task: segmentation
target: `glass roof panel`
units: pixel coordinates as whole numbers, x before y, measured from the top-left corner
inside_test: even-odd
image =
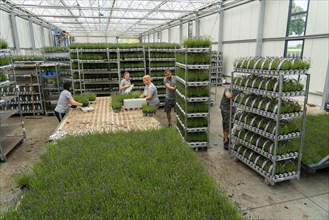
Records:
[[[210,4],[218,3],[222,0],[133,0],[7,0],[54,25],[66,31],[71,31],[82,30],[87,33],[98,31],[111,35],[116,34],[117,36],[132,35],[138,36],[139,34],[179,18],[187,14],[197,10]]]

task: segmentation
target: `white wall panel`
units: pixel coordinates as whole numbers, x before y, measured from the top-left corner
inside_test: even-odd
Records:
[[[171,43],[180,43],[179,40],[179,26],[175,26],[171,28]]]
[[[88,39],[89,43],[106,43],[106,37],[104,36],[96,36],[98,37],[94,36],[88,36]]]
[[[224,11],[224,27],[223,40],[226,41],[236,40],[251,39],[255,39],[257,35],[258,18],[259,2],[255,1],[232,9]]]
[[[168,29],[166,29],[162,31],[161,34],[161,42],[168,42]]]
[[[149,41],[150,43],[154,43],[154,34],[150,34],[149,37]]]
[[[263,34],[264,38],[283,37],[287,36],[286,35],[286,31],[288,15],[289,7],[289,1],[287,0],[277,0],[273,1],[266,1],[265,9],[264,26],[264,32]]]
[[[88,43],[88,37],[86,36],[75,36],[75,43]]]
[[[32,24],[33,31],[34,35],[35,48],[38,49],[43,47],[42,42],[41,28],[43,28],[40,25],[36,24]]]
[[[31,44],[30,34],[29,23],[27,20],[17,17],[16,18],[17,28],[19,41],[20,43],[20,47],[23,48],[32,48],[32,42]]]
[[[224,44],[223,47],[223,71],[224,75],[228,75],[230,76],[233,69],[233,64],[235,59],[240,57],[253,56],[256,47],[256,43],[236,43],[232,44]]]
[[[107,37],[107,43],[117,43],[117,41],[116,37]]]
[[[50,37],[50,32],[52,31],[47,28],[44,28],[44,34],[45,42],[45,46],[50,46],[51,44],[50,39],[49,35]]]
[[[0,10],[0,37],[4,39],[4,40],[8,42],[8,46],[10,47],[14,47],[13,35],[12,32],[10,20],[10,16],[9,14],[5,12]]]
[[[327,67],[329,58],[329,54],[328,50],[329,46],[329,40],[328,38],[324,38],[322,39],[309,39],[305,40],[304,48],[304,52],[303,56],[307,58],[311,58],[311,66],[309,70],[309,71],[311,75],[309,92],[316,93],[320,95],[324,90],[324,84],[326,76]],[[314,99],[309,101],[315,103],[313,104],[321,105],[322,98],[320,101],[315,101],[318,99]],[[328,49],[323,49],[326,48]]]
[[[261,54],[263,56],[278,56],[280,57],[284,55],[284,51],[285,41],[272,41],[270,42],[263,42]]]
[[[219,14],[217,13],[200,19],[200,36],[209,36],[212,41],[218,41],[218,37],[219,21]]]
[[[188,38],[188,23],[184,23],[182,26],[182,37],[183,35],[182,40],[185,41],[183,40]]]
[[[306,31],[307,35],[320,34],[328,34],[329,32],[329,1],[321,0],[311,0],[309,4],[309,10],[307,24]]]

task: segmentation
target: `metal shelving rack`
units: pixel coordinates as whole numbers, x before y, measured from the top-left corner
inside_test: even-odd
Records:
[[[118,59],[120,62],[120,72],[123,77],[124,72],[127,71],[131,74],[130,75],[131,84],[135,84],[133,90],[143,90],[145,86],[144,85],[142,79],[143,76],[146,75],[146,55],[144,46],[139,48],[122,49],[118,49],[120,53],[119,54]],[[125,67],[128,66],[130,67]],[[119,82],[120,83],[121,79]]]
[[[43,63],[43,61],[16,61],[13,65],[13,71],[14,77],[18,86],[19,96],[19,100],[13,101],[7,104],[17,106],[21,105],[21,110],[22,114],[31,114],[36,115],[43,114],[44,112],[42,101],[42,96],[41,92],[42,92],[41,88],[39,64]],[[10,93],[15,93],[15,91],[8,91],[10,95]]]
[[[222,53],[219,51],[212,51],[211,54],[211,65],[210,69],[211,75],[211,90],[212,88],[211,95],[211,104],[212,106],[215,102],[217,98],[217,87],[222,85],[223,81],[223,72]]]
[[[184,79],[176,75],[177,83],[181,83],[184,87],[185,91],[181,91],[177,87],[176,92],[177,96],[176,97],[177,102],[176,103],[177,109],[176,113],[177,123],[177,129],[183,140],[187,142],[190,147],[196,149],[208,149],[209,145],[210,112],[209,114],[210,106],[210,63],[207,65],[192,65],[188,64],[187,59],[189,53],[210,53],[212,49],[208,48],[183,48],[177,51],[177,53],[183,53],[185,57],[185,63],[181,63],[176,61],[176,72],[178,68],[182,69],[185,73],[185,77]],[[206,70],[208,73],[208,81],[188,81],[188,75],[191,70]],[[208,87],[208,95],[205,97],[191,97],[185,96],[192,87],[194,88],[199,87]],[[190,111],[188,107],[193,105],[202,105],[207,106],[207,111],[202,112],[198,112]],[[194,120],[206,120],[206,126],[198,127],[189,127],[188,122],[192,122]],[[206,137],[206,139],[189,141],[192,136]]]
[[[260,87],[256,88],[248,87],[244,85],[235,83],[233,79],[231,85],[234,90],[246,93],[257,95],[259,100],[263,100],[266,97],[271,98],[275,98],[277,102],[274,112],[270,112],[262,110],[255,106],[253,101],[252,107],[248,106],[247,103],[237,103],[234,96],[230,108],[230,130],[235,124],[237,128],[230,133],[230,144],[229,151],[235,157],[264,177],[266,182],[272,185],[278,182],[294,179],[299,179],[300,175],[301,161],[302,153],[304,142],[304,133],[305,129],[308,93],[310,76],[306,70],[295,70],[283,71],[248,69],[235,68],[231,75],[234,80],[238,73],[240,76],[258,76],[268,80],[275,78],[278,86],[278,91],[269,91],[260,89]],[[298,97],[299,96],[304,96],[303,111],[290,113],[281,113],[281,105],[284,98]],[[293,92],[283,92],[282,88],[284,79],[295,76],[306,78],[304,90]],[[299,131],[294,132],[287,134],[279,134],[280,123],[283,123],[283,120],[289,120],[298,117],[302,117],[302,125]],[[278,148],[283,148],[285,141],[290,141],[296,138],[300,138],[298,151],[290,152],[288,148],[284,148],[286,152],[282,154],[278,154]],[[297,164],[297,170],[283,173],[276,173],[278,163],[282,163],[286,164],[293,163]],[[260,129],[261,120],[268,120],[276,124],[272,132],[267,131],[267,125],[265,129]],[[247,118],[242,115],[254,114],[260,122],[256,124],[256,118],[251,120],[250,125],[247,121]],[[233,115],[232,110],[233,107],[242,110]],[[261,147],[259,141],[264,137],[266,141]],[[245,137],[240,135],[242,131],[246,131]],[[241,118],[237,118],[237,114],[242,112]],[[250,133],[251,139],[246,138]],[[256,144],[253,139],[257,138]]]
[[[148,48],[148,72],[152,79],[158,90],[158,96],[160,100],[160,106],[164,106],[165,103],[166,89],[163,82],[164,78],[164,71],[167,70],[171,70],[174,76],[175,74],[175,69],[176,53],[176,49],[168,49],[152,48]],[[163,66],[162,67],[161,63],[170,63],[171,61],[173,65]],[[167,55],[166,57],[161,56],[161,58],[157,56],[157,53],[159,53]],[[160,64],[160,66],[154,65],[156,63]]]
[[[11,75],[9,80],[0,83],[0,91],[1,89],[0,96],[0,161],[6,161],[8,155],[15,147],[21,143],[26,136],[25,131],[24,123],[19,98],[19,91],[16,84],[15,77],[15,73],[11,64],[4,66],[0,66],[0,73],[7,75]],[[14,114],[20,114],[20,123],[7,123],[6,120]],[[12,102],[12,100],[17,100],[18,105],[12,108],[8,109],[8,103]],[[5,54],[11,52],[8,50],[0,50],[0,54]],[[6,88],[12,88],[8,90],[14,92],[7,93],[8,89]],[[8,70],[12,72],[12,74],[8,74]]]
[[[58,63],[46,63],[40,65],[41,73],[42,94],[43,98],[44,111],[46,115],[54,114],[54,110],[58,101],[59,96],[61,92],[61,82],[60,67]],[[49,71],[47,70],[56,70],[54,71]]]
[[[70,59],[72,77],[73,79],[73,88],[74,94],[83,93],[94,93],[97,95],[111,95],[112,92],[118,91],[118,86],[120,78],[120,66],[119,57],[120,57],[118,49],[105,49],[71,49],[69,53],[76,53],[77,59]],[[81,54],[85,54],[88,53],[92,53],[105,54],[106,59],[100,60],[84,60],[80,59]],[[73,64],[77,65],[76,69],[73,68]],[[115,54],[115,58],[112,58],[112,54]],[[88,66],[94,68],[85,68]],[[112,75],[115,74],[115,76]]]

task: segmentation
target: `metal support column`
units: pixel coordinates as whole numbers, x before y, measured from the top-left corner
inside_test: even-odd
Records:
[[[323,93],[322,104],[321,109],[323,109],[324,111],[326,103],[329,103],[329,62],[328,60],[327,69],[326,78],[325,80]]]
[[[32,20],[29,18],[29,26],[30,32],[29,30],[30,34],[31,44],[33,50],[37,49],[36,48],[35,46],[34,33]]]
[[[259,12],[258,25],[257,36],[256,43],[256,47],[255,56],[261,56],[262,50],[262,41],[263,37],[264,21],[265,9],[265,5],[266,1],[264,0],[259,0],[260,5],[259,6]]]
[[[183,24],[181,19],[180,21],[179,28],[179,44],[182,44],[183,42],[183,26],[182,28]]]
[[[41,28],[41,39],[42,47],[43,47],[47,46],[45,44],[45,35],[44,30],[44,26],[42,23]]]
[[[156,37],[156,32],[154,32],[153,35],[153,43],[157,42],[155,41]]]
[[[17,51],[21,50],[20,49],[20,44],[18,36],[17,27],[16,19],[16,15],[12,12],[10,15],[11,21],[11,27],[13,35],[14,45],[14,49]]]
[[[196,30],[195,28],[196,32],[196,36],[197,38],[200,37],[200,19],[197,13],[194,15],[196,16],[195,20],[196,28],[195,26]]]
[[[219,10],[219,24],[218,33],[219,31],[218,36],[218,52],[221,52],[222,51],[223,43],[223,38],[224,22],[224,12],[223,5],[221,2]]]
[[[168,43],[171,43],[171,29],[169,25],[168,30]]]

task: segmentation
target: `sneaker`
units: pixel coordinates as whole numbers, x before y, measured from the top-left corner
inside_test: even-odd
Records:
[[[224,149],[227,150],[228,150],[229,146],[229,142],[227,141],[228,142],[224,142]]]

